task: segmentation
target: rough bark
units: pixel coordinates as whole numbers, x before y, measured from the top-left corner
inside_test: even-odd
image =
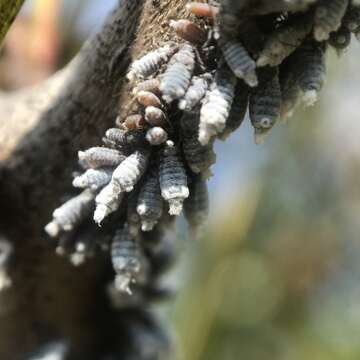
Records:
[[[15,249],[9,271],[14,286],[0,292],[1,325],[0,332],[0,359],[22,359],[24,354],[50,339],[70,339],[74,358],[96,359],[98,354],[114,335],[111,319],[113,315],[105,295],[105,285],[111,274],[108,257],[103,255],[79,268],[74,268],[64,259],[55,254],[53,245],[43,232],[44,225],[50,220],[52,210],[61,203],[61,198],[70,192],[71,173],[76,167],[76,151],[99,143],[105,129],[113,125],[119,105],[119,97],[121,93],[121,107],[127,100],[127,86],[123,80],[131,58],[152,48],[156,43],[169,39],[168,20],[185,15],[185,0],[146,0],[124,0],[112,14],[99,34],[86,44],[69,71],[36,88],[23,91],[21,95],[6,95],[0,104],[8,104],[7,110],[2,112],[0,123],[3,145],[0,166],[0,236],[11,242]]]
[[[71,172],[75,167],[76,151],[90,145],[98,143],[104,130],[112,124],[116,116],[119,90],[130,60],[128,49],[133,40],[143,4],[141,0],[122,1],[109,18],[102,30],[82,50],[72,72],[73,76],[64,84],[50,107],[36,119],[10,156],[1,164],[0,185],[0,234],[14,245],[14,253],[9,272],[14,286],[1,292],[0,359],[19,359],[28,351],[32,350],[47,339],[66,338],[71,340],[74,354],[81,354],[88,348],[87,358],[92,358],[106,335],[108,312],[103,286],[108,264],[107,259],[99,257],[88,265],[75,269],[65,260],[55,255],[53,246],[44,234],[42,228],[50,218],[52,210],[59,204],[61,197],[68,191],[71,180]]]

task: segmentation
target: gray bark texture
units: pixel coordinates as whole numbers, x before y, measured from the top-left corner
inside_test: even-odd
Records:
[[[51,217],[51,213],[68,191],[71,183],[71,173],[75,168],[77,150],[99,143],[105,129],[113,125],[118,107],[119,94],[130,59],[131,49],[144,5],[142,0],[121,1],[121,3],[109,17],[99,34],[89,41],[66,71],[58,74],[44,84],[33,89],[23,90],[17,94],[3,95],[1,102],[0,138],[2,142],[0,166],[0,240],[10,242],[14,249],[8,270],[13,285],[0,292],[0,359],[27,359],[26,355],[47,341],[66,338],[69,342],[74,359],[94,359],[115,335],[120,342],[121,335],[112,330],[113,313],[105,298],[105,285],[109,270],[109,258],[100,256],[83,267],[74,269],[68,261],[54,254],[54,246],[43,232],[43,227]]]

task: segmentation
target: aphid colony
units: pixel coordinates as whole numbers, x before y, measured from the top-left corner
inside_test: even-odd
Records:
[[[144,290],[160,273],[156,265],[160,236],[166,228],[182,210],[192,229],[197,230],[204,224],[208,211],[207,178],[211,175],[210,168],[216,157],[212,147],[216,138],[224,139],[241,125],[248,109],[251,123],[254,129],[256,142],[261,143],[279,118],[289,118],[298,102],[313,106],[324,83],[325,71],[325,54],[329,45],[340,52],[349,45],[352,33],[360,37],[360,5],[358,1],[340,0],[279,0],[274,7],[266,5],[259,14],[252,12],[251,1],[223,0],[219,6],[197,3],[188,3],[188,11],[194,15],[205,17],[208,25],[203,28],[188,20],[172,20],[169,25],[177,36],[176,41],[166,43],[134,61],[129,69],[128,76],[133,98],[130,106],[118,116],[116,128],[108,129],[103,140],[104,145],[79,152],[79,163],[85,171],[73,179],[73,186],[84,190],[54,211],[52,220],[45,229],[52,238],[76,231],[91,215],[97,224],[114,230],[111,240],[100,245],[110,251],[115,274],[115,288],[126,294],[141,285]],[[71,247],[70,257],[74,263],[81,263],[95,248],[80,236]],[[59,253],[65,251],[60,241]]]

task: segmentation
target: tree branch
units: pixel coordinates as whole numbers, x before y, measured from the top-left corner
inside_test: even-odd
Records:
[[[0,237],[11,243],[14,249],[9,271],[13,286],[0,292],[1,325],[0,332],[0,359],[22,359],[24,354],[50,339],[69,339],[73,347],[72,353],[90,359],[94,358],[111,331],[111,310],[105,297],[104,287],[110,268],[106,255],[100,257],[75,271],[66,259],[60,258],[54,253],[54,247],[44,235],[42,229],[51,216],[52,209],[61,202],[60,197],[66,193],[70,186],[71,172],[74,168],[76,152],[99,141],[104,130],[112,124],[116,116],[121,85],[130,60],[129,49],[134,39],[143,4],[143,0],[128,0],[122,2],[110,16],[100,33],[85,45],[76,62],[70,66],[71,70],[67,75],[57,75],[36,90],[25,90],[21,93],[6,95],[2,102],[9,100],[8,109],[14,117],[1,117],[1,130],[5,129],[9,123],[19,130],[26,123],[25,129],[15,135],[7,133],[8,139],[7,153],[0,164]],[[23,104],[19,105],[22,98]]]
[[[0,0],[0,44],[1,44],[6,34],[17,15],[24,1],[25,0]]]

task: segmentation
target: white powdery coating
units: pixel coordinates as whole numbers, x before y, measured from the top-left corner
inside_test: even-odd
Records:
[[[53,215],[53,221],[45,226],[45,231],[52,237],[56,237],[60,231],[70,231],[87,216],[93,204],[94,197],[95,197],[94,193],[87,189],[77,196],[72,198],[66,202],[58,208],[54,210]]]
[[[80,163],[84,165],[89,168],[97,168],[109,166],[116,166],[126,158],[122,153],[117,150],[104,147],[93,147],[85,151],[79,151],[78,156]]]
[[[104,186],[110,182],[113,170],[114,169],[89,169],[81,175],[74,178],[72,185],[79,188],[84,188],[88,187],[92,189],[92,190],[96,190]]]
[[[161,66],[163,64],[168,61],[170,56],[171,56],[177,51],[177,47],[172,44],[168,44],[163,47],[157,49],[147,54],[141,58],[133,62],[131,66],[130,71],[127,76],[127,77],[131,82],[137,78],[141,79],[149,76],[158,70]]]
[[[308,90],[310,91],[305,91],[302,96],[302,100],[306,107],[307,106],[314,106],[318,99],[318,92],[315,90]]]
[[[168,137],[168,135],[167,133],[163,128],[159,127],[153,127],[148,130],[145,137],[146,137],[146,140],[152,145],[156,146],[161,144],[167,141]]]
[[[199,142],[203,145],[208,144],[211,138],[216,135],[221,133],[225,127],[227,118],[228,118],[233,100],[236,83],[236,77],[231,74],[220,71],[216,74],[218,75],[207,94],[200,111],[199,138]]]
[[[183,202],[189,195],[189,189],[187,185],[187,177],[185,169],[175,147],[167,145],[163,151],[160,162],[160,167],[159,176],[161,192],[162,197],[169,203],[169,215],[178,215],[182,212]]]
[[[116,290],[123,293],[128,293],[126,294],[132,295],[132,292],[130,287],[131,283],[135,283],[135,282],[130,274],[129,274],[123,273],[125,274],[118,274],[115,276],[114,285]]]
[[[146,150],[136,151],[128,157],[115,169],[113,173],[111,182],[117,185],[121,190],[121,191],[128,192],[132,191],[134,186],[139,180],[145,171],[146,170],[150,154],[150,152]]]
[[[184,96],[180,101],[178,105],[179,109],[188,111],[192,110],[195,106],[199,104],[204,97],[209,86],[209,80],[212,76],[209,74],[205,74],[200,77],[194,76],[191,81],[191,83]]]
[[[185,44],[171,59],[169,65],[166,70],[162,77],[160,85],[160,89],[163,95],[164,102],[170,103],[174,100],[183,97],[190,83],[195,64],[195,53],[191,45]]]
[[[96,202],[96,207],[93,218],[96,223],[100,225],[103,220],[110,214],[118,209],[121,203],[123,198],[123,194],[118,186],[111,182],[106,186],[102,190],[97,196],[95,200]]]

